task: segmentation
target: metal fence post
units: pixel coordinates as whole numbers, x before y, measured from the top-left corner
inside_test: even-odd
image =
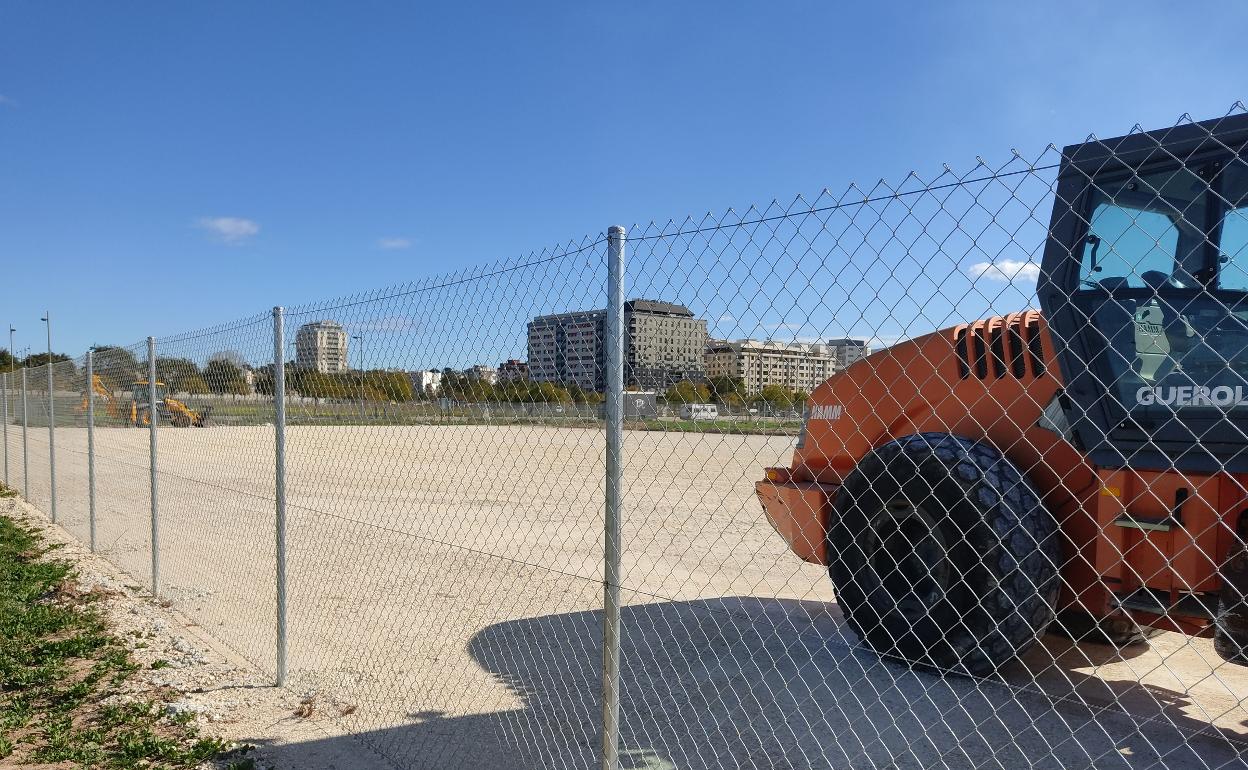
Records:
[[[4,406],[4,414],[5,426],[4,430],[5,452],[4,462],[5,482],[6,486],[10,486],[9,467],[9,448],[7,440],[7,428],[9,423],[8,402],[8,391],[15,384],[13,375],[16,374],[16,353],[14,341],[15,328],[10,325],[9,332],[9,342],[8,351],[10,355],[10,371],[6,376],[4,393],[5,397]]]
[[[608,277],[605,340],[605,388],[606,468],[605,491],[603,684],[603,729],[602,770],[619,770],[620,639],[620,562],[623,405],[624,372],[623,357],[624,344],[623,289],[626,230],[619,225],[608,228]]]
[[[27,369],[23,366],[21,380],[22,434],[23,462],[23,497],[28,501],[30,500],[29,487],[29,463],[28,440],[28,419],[27,396]]]
[[[285,477],[285,425],[286,421],[285,398],[284,347],[284,310],[280,305],[273,308],[274,377],[275,443],[275,511],[277,648],[276,653],[276,682],[279,687],[286,685],[287,671],[287,611],[286,572],[286,500]]]
[[[7,431],[9,421],[8,398],[8,392],[10,384],[9,374],[5,373],[0,376],[3,380],[3,388],[1,392],[3,393],[3,432],[4,454],[4,482],[6,487],[10,485],[9,464],[9,449]]]
[[[49,465],[50,487],[49,495],[51,519],[53,523],[57,523],[57,509],[55,471],[55,441],[54,388],[50,312],[45,312],[45,316],[41,320],[47,324],[47,351],[48,355],[47,366],[49,437]]]
[[[157,426],[160,419],[157,402],[156,357],[156,338],[150,335],[147,339],[148,357],[148,394],[149,398],[148,411],[149,433],[150,475],[150,496],[151,518],[150,524],[151,544],[151,575],[153,595],[158,597],[160,590],[159,549],[159,522],[157,465]]]
[[[93,350],[89,349],[86,354],[87,412],[87,453],[88,475],[89,531],[89,543],[91,552],[95,552],[97,544],[96,535],[96,496],[94,450],[94,429],[95,407],[94,373]]]

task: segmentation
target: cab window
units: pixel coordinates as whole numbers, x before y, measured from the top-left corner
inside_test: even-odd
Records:
[[[1110,288],[1145,288],[1147,284],[1143,277],[1146,272],[1159,272],[1168,276],[1173,270],[1178,242],[1178,229],[1170,218],[1163,214],[1118,205],[1110,201],[1097,203],[1092,215],[1088,236],[1085,240],[1081,264],[1081,282],[1086,287],[1091,284],[1106,285]]]
[[[1223,220],[1221,230],[1219,276],[1218,287],[1227,290],[1248,291],[1248,205],[1228,210]]]
[[[1090,209],[1089,227],[1080,256],[1080,276],[1082,289],[1158,288],[1164,285],[1183,287],[1196,285],[1195,275],[1203,269],[1206,240],[1203,231],[1208,184],[1188,169],[1136,176],[1100,186],[1094,191]]]
[[[1228,164],[1220,179],[1221,187],[1220,199],[1226,210],[1220,221],[1218,279],[1217,285],[1221,290],[1248,291],[1248,167],[1242,159],[1237,158]]]

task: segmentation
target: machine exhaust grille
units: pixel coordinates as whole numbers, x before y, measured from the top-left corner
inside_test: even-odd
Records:
[[[959,377],[963,379],[975,378],[982,380],[1010,377],[1021,380],[1039,377],[1045,373],[1044,355],[1039,314],[1033,310],[1004,317],[995,317],[971,324],[955,327],[954,338]]]

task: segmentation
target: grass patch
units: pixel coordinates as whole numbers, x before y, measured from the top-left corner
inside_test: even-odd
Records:
[[[153,701],[106,705],[100,703],[138,670],[123,644],[109,632],[102,615],[91,606],[99,595],[73,590],[71,566],[67,562],[43,558],[52,550],[34,531],[0,515],[0,757],[7,763],[67,763],[86,768],[190,768],[228,749],[222,741],[199,736],[194,726],[169,717]],[[0,497],[9,491],[0,484]]]

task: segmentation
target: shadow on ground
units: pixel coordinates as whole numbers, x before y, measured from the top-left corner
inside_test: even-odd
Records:
[[[1214,768],[1243,766],[1244,725],[1217,728],[1189,715],[1190,699],[1183,693],[1126,681],[1108,682],[1080,671],[1123,658],[1112,648],[1047,640],[999,681],[977,681],[920,673],[881,660],[855,645],[834,603],[729,598],[720,600],[642,604],[624,609],[621,733],[625,768],[755,768],[769,770],[828,767],[839,768]],[[481,667],[523,697],[525,709],[449,718],[436,713],[412,714],[410,725],[270,748],[286,767],[314,766],[327,755],[357,757],[362,768],[382,764],[367,759],[357,740],[402,768],[595,768],[600,738],[601,612],[580,612],[505,622],[488,627],[471,640],[469,650]]]

